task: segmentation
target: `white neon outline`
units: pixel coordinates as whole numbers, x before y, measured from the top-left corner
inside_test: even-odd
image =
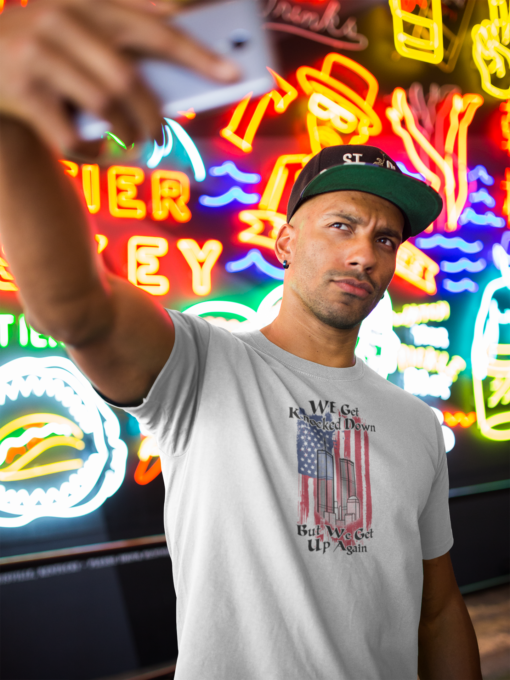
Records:
[[[165,120],[185,149],[187,153],[193,168],[195,179],[198,183],[206,179],[206,170],[200,154],[193,140],[180,124],[169,118],[165,118]]]
[[[243,318],[251,323],[256,323],[257,312],[243,304],[227,301],[203,301],[205,302],[198,303],[186,309],[183,313],[186,314],[199,316],[203,314],[218,312],[219,313],[228,313],[243,317]]]
[[[0,404],[4,404],[7,397],[13,402],[21,396],[27,397],[31,394],[53,397],[64,405],[86,434],[92,434],[97,451],[90,454],[82,468],[61,485],[60,489],[51,488],[46,491],[38,487],[30,494],[24,489],[17,491],[0,486],[0,510],[15,517],[0,517],[0,527],[21,527],[40,517],[52,517],[71,518],[85,515],[95,510],[117,491],[124,479],[127,459],[127,446],[120,438],[120,424],[112,410],[102,401],[83,374],[66,358],[54,356],[41,358],[25,357],[11,361],[0,367]],[[93,498],[79,505],[92,491],[107,464],[110,464],[102,483]]]
[[[415,346],[431,346],[436,348],[445,349],[449,348],[449,336],[447,328],[443,326],[435,327],[424,324],[415,324],[409,328]]]
[[[399,350],[401,343],[400,339],[393,330],[393,311],[391,298],[387,290],[383,297],[369,315],[361,324],[359,334],[359,340],[354,353],[359,357],[371,368],[384,378],[396,370]],[[377,353],[377,348],[380,348],[380,354]]]

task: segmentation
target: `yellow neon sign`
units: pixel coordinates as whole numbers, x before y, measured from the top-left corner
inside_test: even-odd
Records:
[[[408,367],[422,368],[430,372],[434,372],[441,373],[449,377],[454,382],[457,380],[458,374],[466,368],[466,363],[462,357],[455,355],[450,359],[449,352],[431,347],[417,347],[410,345],[401,344],[399,349],[398,360],[398,369],[401,373]]]
[[[433,260],[411,243],[406,240],[399,248],[397,255],[396,269],[395,274],[432,296],[437,292],[437,287],[435,277],[440,271],[439,265]]]
[[[168,241],[162,237],[140,236],[132,236],[128,242],[128,280],[136,286],[155,296],[165,295],[169,291],[170,285],[168,278],[164,275],[156,274],[159,269],[159,258],[167,254],[168,250]]]
[[[95,214],[100,210],[100,177],[99,166],[95,164],[86,164],[82,166],[82,185],[87,207],[90,213]]]
[[[415,118],[408,103],[405,91],[401,88],[395,88],[392,97],[392,106],[386,110],[386,114],[392,125],[394,133],[402,139],[407,153],[416,170],[421,173],[436,191],[443,191],[446,201],[446,230],[452,231],[457,229],[457,221],[464,207],[468,193],[467,168],[467,132],[476,111],[483,104],[483,99],[480,95],[468,94],[461,96],[455,93],[452,98],[444,149],[437,150],[418,128]],[[443,179],[422,160],[418,148],[422,150],[437,167]],[[464,114],[460,121],[460,113]],[[457,153],[454,152],[457,144]]]
[[[507,216],[507,226],[510,226],[510,168],[505,168],[505,179],[500,184],[501,189],[503,189],[506,193],[502,210],[502,213]]]
[[[430,9],[428,5],[424,10],[422,6],[418,14],[403,9],[404,0],[389,0],[390,7],[393,17],[393,24],[396,50],[401,56],[438,65],[443,59],[444,54],[443,41],[443,30],[441,0],[431,0]],[[404,23],[419,29],[421,34],[424,28],[428,33],[428,38],[418,37],[415,31],[411,34],[405,31]]]
[[[33,414],[25,415],[12,420],[11,422],[0,428],[0,441],[1,441],[10,434],[20,428],[42,423],[54,423],[64,425],[69,427],[73,436],[79,439],[83,439],[83,432],[75,423],[65,417],[50,413],[35,413]]]
[[[0,290],[7,291],[17,291],[18,289],[14,282],[14,278],[11,273],[7,270],[8,264],[4,258],[0,257]]]
[[[156,440],[149,436],[142,439],[138,452],[139,462],[135,471],[134,476],[135,481],[140,485],[145,485],[149,483],[161,473],[161,464],[160,453],[158,449]],[[154,460],[151,466],[152,459]]]
[[[506,99],[510,97],[510,86],[506,88],[499,87],[492,82],[492,75],[500,79],[505,76],[510,65],[510,50],[507,46],[510,41],[510,33],[509,10],[507,0],[488,0],[490,19],[484,20],[479,24],[475,25],[472,30],[473,46],[473,59],[480,73],[482,88],[489,94],[497,98]]]
[[[252,152],[253,146],[253,140],[263,118],[271,101],[273,102],[275,112],[282,113],[286,110],[291,102],[297,98],[297,91],[294,87],[275,72],[268,67],[268,69],[275,79],[279,87],[285,94],[282,96],[278,90],[273,90],[262,97],[257,106],[247,127],[243,138],[236,133],[241,123],[252,96],[252,93],[247,94],[238,104],[228,125],[220,131],[220,135],[246,153]]]
[[[300,171],[310,157],[304,154],[290,154],[286,155],[281,155],[276,161],[261,198],[259,205],[260,210],[278,211],[280,203],[289,175],[289,165],[297,165],[298,169],[292,179],[292,183],[296,179]]]
[[[201,296],[208,295],[211,290],[211,272],[223,249],[222,244],[216,240],[208,240],[201,249],[194,239],[181,239],[177,241],[177,247],[181,252],[192,270],[192,287],[195,294]]]
[[[136,198],[137,194],[137,186],[141,184],[144,180],[144,173],[142,169],[137,167],[116,166],[112,166],[107,170],[109,205],[109,209],[112,216],[121,218],[142,219],[146,217],[146,207],[144,202]]]
[[[436,301],[438,302],[417,304],[413,303],[403,305],[401,312],[393,312],[393,319],[392,323],[393,327],[399,327],[401,326],[410,327],[416,324],[428,323],[429,321],[440,322],[446,320],[450,317],[450,304],[446,301]]]
[[[459,425],[463,428],[467,428],[476,422],[476,412],[471,412],[466,414],[462,412],[458,412],[452,413],[448,412],[444,412],[444,416],[445,422],[449,427],[454,427]]]
[[[0,469],[0,481],[8,482],[24,480],[81,468],[83,464],[82,459],[73,459],[37,466],[27,467],[33,460],[49,449],[60,446],[67,446],[80,450],[84,450],[83,432],[75,423],[64,417],[55,414],[41,413],[35,413],[17,418],[0,428],[0,465],[7,461],[7,466]],[[64,435],[58,435],[49,424],[61,425],[68,434]],[[18,436],[9,437],[12,433],[28,427]],[[30,443],[37,441],[31,448]]]
[[[239,233],[238,238],[240,242],[267,248],[274,252],[276,237],[281,226],[286,223],[286,216],[276,212],[268,210],[245,210],[240,212],[238,216],[240,221],[251,226]],[[270,228],[269,235],[265,235],[266,223],[268,223]]]
[[[501,128],[503,139],[501,143],[501,148],[507,151],[507,154],[510,155],[510,100],[500,104],[500,111],[502,112],[501,121]]]
[[[190,220],[192,216],[187,204],[190,197],[190,190],[189,179],[186,174],[178,171],[159,170],[152,173],[151,179],[152,193],[152,204],[153,208],[152,215],[154,219],[160,221],[168,218],[169,214],[178,222],[182,223]]]
[[[65,174],[66,174],[73,178],[77,177],[78,174],[79,166],[74,162],[66,160],[60,160],[60,163],[64,166],[65,170],[64,169]]]
[[[95,238],[98,244],[97,249],[98,254],[104,251],[108,244],[108,239],[105,235],[97,234],[96,233]]]
[[[296,73],[298,81],[305,94],[309,95],[307,125],[312,154],[318,153],[323,147],[338,144],[361,144],[366,142],[370,136],[377,136],[382,130],[382,124],[373,107],[378,93],[378,82],[371,72],[353,60],[337,53],[330,53],[325,58],[320,71],[306,66],[300,67]],[[367,90],[364,97],[346,84],[331,74],[334,67],[347,69],[363,80]]]
[[[0,481],[18,481],[69,470],[78,469],[84,465],[82,459],[73,459],[35,467],[24,469],[32,460],[48,449],[58,446],[69,446],[79,450],[83,450],[85,446],[83,442],[72,437],[60,436],[55,436],[40,442],[7,467],[0,470]]]

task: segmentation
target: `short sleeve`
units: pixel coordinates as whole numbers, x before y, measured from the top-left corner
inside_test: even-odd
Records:
[[[433,418],[436,430],[438,453],[438,462],[434,479],[428,499],[419,519],[419,523],[422,551],[423,560],[433,559],[447,553],[453,545],[453,539],[449,509],[449,483],[447,462],[443,436],[439,422],[434,414]]]
[[[169,358],[141,405],[122,409],[137,418],[143,432],[154,437],[162,454],[180,455],[186,451],[191,435],[196,413],[200,402],[210,337],[210,324],[199,317],[180,313],[172,310],[168,312],[173,322],[175,330],[175,343]]]

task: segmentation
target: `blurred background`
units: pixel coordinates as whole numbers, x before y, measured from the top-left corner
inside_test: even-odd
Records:
[[[373,144],[385,150],[406,174],[423,179],[441,192],[446,208],[433,226],[400,248],[396,274],[385,298],[363,325],[356,353],[383,376],[429,403],[442,424],[450,473],[450,505],[455,541],[451,557],[478,634],[485,678],[510,678],[509,580],[510,336],[510,22],[507,0],[317,0],[266,0],[256,6],[274,54],[272,92],[256,97],[248,91],[232,105],[199,113],[189,108],[164,121],[165,143],[129,148],[111,132],[104,133],[105,154],[100,164],[61,160],[83,198],[105,267],[154,295],[163,306],[200,315],[232,331],[263,326],[278,312],[283,272],[272,251],[293,179],[310,156],[330,144]],[[164,494],[158,450],[130,415],[102,404],[57,342],[34,331],[25,322],[8,262],[0,257],[0,676],[10,680],[61,680],[170,677],[177,654],[172,566],[165,544],[163,521]],[[47,440],[67,432],[73,435],[49,444]]]

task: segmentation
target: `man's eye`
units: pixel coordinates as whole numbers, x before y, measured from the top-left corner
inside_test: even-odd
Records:
[[[384,245],[388,245],[392,247],[392,248],[396,246],[395,245],[393,241],[389,238],[385,237],[379,239],[380,242],[383,242]]]
[[[343,223],[335,222],[337,223],[334,223],[330,226],[332,227],[340,229],[349,229],[349,227],[347,224]]]

